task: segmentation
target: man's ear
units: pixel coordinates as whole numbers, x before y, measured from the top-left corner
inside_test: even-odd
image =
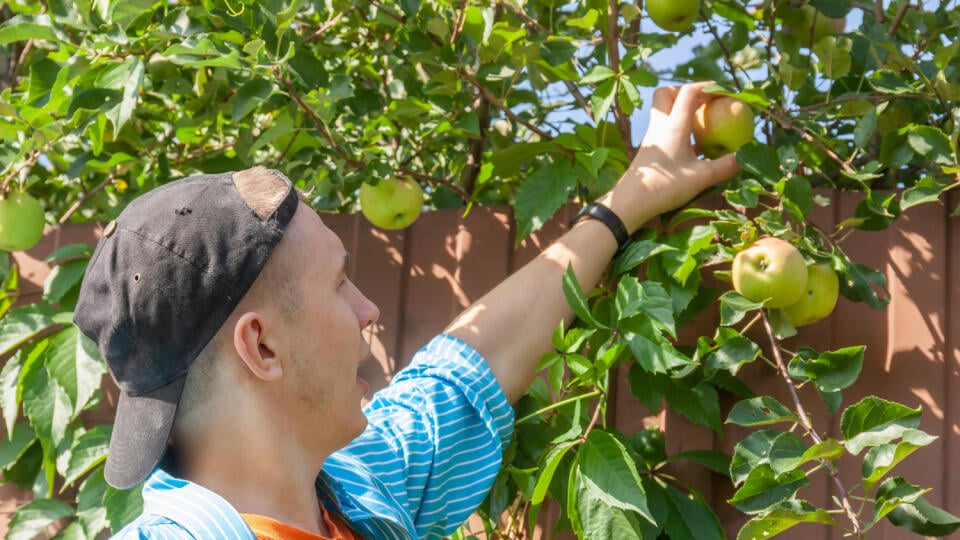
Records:
[[[275,381],[281,379],[283,374],[283,368],[277,348],[276,335],[269,323],[269,318],[262,314],[255,311],[249,311],[242,314],[234,325],[233,340],[235,350],[244,363],[254,376],[267,381]]]

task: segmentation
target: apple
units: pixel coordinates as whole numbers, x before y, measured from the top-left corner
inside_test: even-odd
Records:
[[[784,21],[783,28],[784,33],[794,36],[802,46],[811,46],[826,37],[840,35],[846,28],[846,18],[832,18],[828,17],[809,4],[799,7],[793,7],[785,6],[780,9],[781,17]]]
[[[382,179],[375,185],[365,183],[361,186],[359,198],[362,214],[374,225],[383,229],[394,230],[407,227],[417,219],[423,206],[423,190],[417,182],[397,178]]]
[[[692,131],[695,140],[700,150],[705,157],[712,159],[734,151],[741,146],[752,140],[754,136],[754,115],[751,109],[743,102],[733,97],[724,96],[702,103],[695,112]]]
[[[700,6],[700,0],[646,0],[645,6],[652,21],[663,30],[678,32],[686,30],[699,14]]]
[[[824,318],[832,312],[837,302],[839,291],[839,279],[835,271],[828,264],[814,264],[807,267],[808,275],[805,290],[800,299],[795,303],[785,307],[780,311],[783,315],[794,327],[798,327],[810,324]]]
[[[44,225],[44,212],[39,202],[29,194],[18,192],[9,192],[6,196],[0,199],[0,250],[9,251],[24,251],[34,246],[40,239],[43,233]]]
[[[806,289],[807,275],[806,263],[798,249],[788,242],[774,237],[766,237],[758,240],[735,256],[732,267],[732,277],[735,290],[745,297],[755,302],[763,302],[766,308],[780,308],[792,305],[800,299]]]

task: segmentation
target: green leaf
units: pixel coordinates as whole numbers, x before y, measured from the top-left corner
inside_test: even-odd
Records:
[[[580,471],[585,485],[593,496],[613,507],[636,512],[653,523],[653,519],[647,507],[646,496],[640,482],[640,478],[632,458],[627,452],[626,448],[611,434],[601,430],[593,430],[579,450],[578,457]]]
[[[943,537],[951,534],[960,528],[960,518],[930,504],[922,497],[913,502],[901,504],[887,515],[890,522],[899,527],[923,536],[930,536]]]
[[[106,509],[108,519],[112,532],[116,533],[120,528],[130,522],[143,512],[142,484],[133,488],[125,490],[119,490],[111,486],[107,485],[103,499],[103,504]]]
[[[577,488],[568,498],[568,511],[571,523],[580,538],[614,538],[628,540],[642,540],[644,537],[641,531],[643,526],[636,513],[610,505],[602,495],[589,485],[584,476],[577,468],[572,468],[573,478],[570,483],[571,488]]]
[[[734,405],[725,422],[743,426],[752,426],[765,425],[782,422],[798,422],[799,420],[795,413],[770,396],[763,396],[741,401]]]
[[[38,15],[17,15],[4,22],[0,27],[0,45],[16,42],[34,40],[56,42],[60,41],[59,32],[54,26],[50,16],[46,14]]]
[[[94,467],[105,460],[112,430],[112,426],[102,424],[87,431],[75,439],[71,448],[69,462],[63,479],[66,486],[72,485],[75,481],[88,472]]]
[[[576,178],[573,167],[561,165],[551,162],[543,165],[532,174],[521,184],[516,196],[515,207],[515,216],[518,223],[516,241],[518,242],[531,233],[540,229],[567,201],[570,194],[576,186]]]
[[[877,490],[873,512],[874,518],[874,522],[877,522],[902,504],[907,504],[912,503],[919,499],[922,495],[931,490],[928,488],[924,489],[910,483],[901,477],[893,477],[884,481]]]
[[[621,254],[614,260],[610,271],[611,275],[617,276],[633,270],[651,257],[664,252],[678,250],[675,247],[652,240],[646,240],[632,241]]]
[[[420,8],[421,4],[421,0],[400,0],[401,8],[406,16],[413,16],[417,14]]]
[[[85,531],[87,538],[96,537],[100,531],[109,527],[106,509],[103,505],[103,500],[107,485],[103,476],[103,467],[95,469],[81,484],[77,496],[77,516]]]
[[[892,224],[899,216],[901,211],[896,193],[883,194],[872,190],[867,193],[867,197],[857,205],[854,215],[857,219],[856,228],[864,230],[883,230]]]
[[[786,473],[793,471],[802,464],[804,454],[808,448],[801,438],[793,432],[784,432],[774,440],[769,453],[769,463],[771,468],[778,477]]]
[[[54,379],[50,377],[45,369],[40,369],[32,373],[28,380],[23,381],[23,410],[33,428],[41,439],[49,439],[55,447],[59,446],[66,433],[67,424],[73,419],[73,404],[68,394]]]
[[[737,540],[766,540],[801,523],[816,523],[839,527],[837,523],[826,510],[818,509],[803,501],[787,501],[787,502],[770,511],[749,520],[738,532]]]
[[[935,441],[938,437],[930,435],[922,431],[910,429],[903,432],[902,440],[895,444],[884,444],[870,448],[865,455],[862,465],[863,487],[869,493],[877,483],[896,465],[916,450]]]
[[[722,427],[718,393],[715,387],[708,382],[703,382],[692,387],[688,386],[681,381],[674,380],[672,384],[666,389],[665,395],[668,402],[674,409],[678,413],[695,423],[709,427],[718,433],[722,433]]]
[[[615,304],[618,314],[618,319],[623,320],[641,314],[648,316],[660,328],[669,333],[672,337],[676,338],[676,323],[674,318],[673,299],[660,283],[651,281],[647,282],[641,282],[633,276],[624,276],[619,282],[616,293]]]
[[[763,303],[751,301],[734,290],[730,290],[720,296],[720,324],[724,326],[731,326],[741,321],[748,312],[759,309],[763,307]]]
[[[812,460],[825,460],[834,461],[839,458],[845,453],[845,449],[841,443],[834,439],[827,439],[813,445],[805,451],[802,457],[802,464]]]
[[[608,80],[601,83],[590,97],[590,102],[593,109],[593,119],[595,123],[599,123],[608,112],[614,100],[616,94],[617,84],[616,80]]]
[[[665,533],[672,540],[724,540],[724,533],[717,516],[702,498],[682,493],[671,485],[667,485],[666,490],[668,497],[666,498],[668,511],[667,520],[664,526]]]
[[[10,520],[6,540],[30,540],[43,533],[47,527],[59,520],[74,514],[74,508],[69,504],[63,501],[44,498],[42,499],[35,499],[18,508]]]
[[[735,486],[740,485],[748,476],[750,471],[762,464],[769,463],[769,454],[774,442],[783,432],[775,430],[763,429],[750,434],[736,444],[730,465],[729,475]]]
[[[554,36],[550,39],[541,43],[539,51],[542,59],[552,66],[558,66],[569,61],[578,48],[570,40]]]
[[[752,175],[762,183],[772,186],[778,182],[782,176],[779,157],[775,148],[755,140],[749,142],[738,149],[736,153],[736,160],[739,166],[747,173]]]
[[[814,358],[806,358],[798,353],[790,362],[790,374],[802,373],[805,379],[812,380],[819,390],[826,392],[831,392],[845,389],[855,382],[861,371],[865,346],[854,346],[823,353]]]
[[[263,79],[254,79],[241,86],[231,101],[231,116],[234,122],[238,122],[244,119],[251,113],[259,108],[260,104],[269,97],[274,88],[270,81]]]
[[[670,463],[679,461],[688,460],[692,461],[724,476],[729,476],[731,457],[719,451],[713,450],[689,450],[672,455],[665,461]]]
[[[9,437],[3,437],[0,441],[0,470],[5,470],[19,460],[19,459],[36,439],[36,435],[33,429],[25,422],[21,422],[16,424]]]
[[[852,65],[852,60],[849,47],[842,46],[842,42],[833,36],[827,36],[813,45],[812,49],[820,61],[821,72],[829,79],[836,80],[842,78],[850,72]]]
[[[82,259],[87,259],[93,254],[93,247],[87,244],[69,244],[59,248],[45,258],[44,261],[47,264],[62,263],[69,260]]]
[[[51,376],[70,399],[73,406],[74,414],[78,414],[90,398],[100,386],[102,375],[106,370],[102,362],[90,356],[92,344],[76,327],[71,325],[52,336],[44,361]]]
[[[802,487],[808,486],[810,482],[803,471],[796,470],[777,476],[769,464],[762,464],[750,471],[750,472],[743,484],[728,502],[745,513],[755,513],[763,511],[774,505],[790,498]]]
[[[840,427],[845,440],[844,445],[850,453],[856,455],[865,448],[887,443],[902,436],[907,429],[916,429],[920,424],[921,408],[912,409],[903,405],[878,398],[874,396],[868,396],[856,404],[850,406],[842,414]]]
[[[591,312],[584,293],[579,285],[571,263],[564,274],[562,284],[563,291],[567,301],[577,316],[584,322],[595,328],[608,328],[596,320],[593,316]]]
[[[581,84],[590,84],[604,81],[615,76],[617,72],[606,66],[598,64],[590,68],[583,76],[580,81]]]
[[[844,272],[839,281],[841,293],[846,297],[857,302],[863,302],[876,310],[883,310],[890,301],[887,285],[886,275],[882,272],[872,269],[861,264],[847,261]],[[884,293],[882,299],[870,284],[876,284]]]
[[[124,78],[122,96],[118,106],[106,112],[108,118],[112,121],[114,137],[117,137],[123,127],[130,119],[136,106],[144,80],[145,70],[143,61],[140,56],[135,55],[126,59],[123,64],[126,72]]]
[[[913,150],[937,164],[947,166],[956,165],[955,151],[949,137],[936,127],[928,126],[915,126],[910,127],[907,137],[907,142]]]
[[[38,304],[34,304],[12,309],[0,322],[0,357],[9,353],[15,348],[49,328],[53,325],[52,312],[49,308]]]
[[[911,207],[916,205],[935,202],[939,201],[942,193],[952,185],[946,181],[942,183],[931,177],[924,177],[918,181],[911,187],[904,190],[901,196],[900,205],[901,210],[906,210]]]
[[[22,364],[22,352],[19,351],[7,359],[0,373],[0,406],[2,410],[4,425],[8,434],[13,432],[15,423],[19,414],[19,402],[18,389]]]
[[[707,367],[712,370],[730,370],[734,375],[742,364],[752,362],[759,356],[760,350],[759,346],[750,339],[737,334],[733,331],[735,335],[723,339],[719,346],[706,357],[705,362]],[[727,328],[719,328],[718,334],[732,329]]]
[[[87,264],[87,260],[74,260],[56,266],[48,275],[44,283],[43,297],[44,301],[51,304],[55,304],[61,300],[67,292],[79,285],[83,277]]]

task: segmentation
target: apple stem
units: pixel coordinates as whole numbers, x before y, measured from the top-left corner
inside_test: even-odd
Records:
[[[761,315],[776,363],[778,371],[785,382],[791,395],[799,421],[816,444],[822,443],[822,439],[814,429],[797,392],[797,388],[789,374],[781,354],[780,349],[771,324],[765,313],[761,310]],[[848,494],[839,476],[838,470],[830,461],[821,459],[820,461],[833,480],[838,490],[841,505],[852,525],[854,535],[862,538],[863,535],[860,522],[851,505]]]

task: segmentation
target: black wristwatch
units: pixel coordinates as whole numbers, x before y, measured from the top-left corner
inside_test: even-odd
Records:
[[[571,222],[571,226],[585,219],[595,219],[605,224],[614,236],[618,246],[618,253],[624,250],[630,241],[630,236],[622,221],[613,211],[601,204],[596,202],[591,202],[582,208],[575,216]]]

